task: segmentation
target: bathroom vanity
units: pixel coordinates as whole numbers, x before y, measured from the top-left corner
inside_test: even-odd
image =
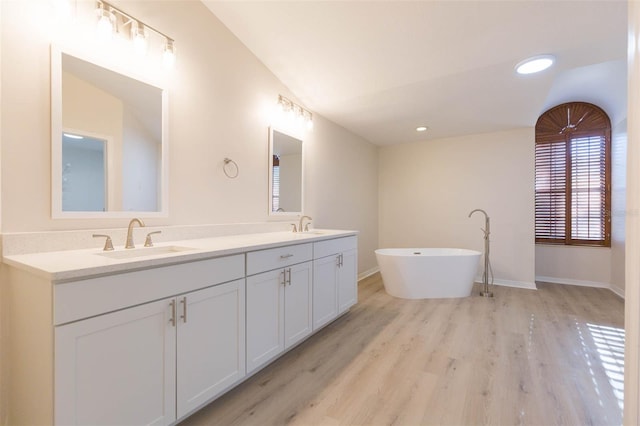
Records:
[[[281,232],[186,240],[154,247],[108,252],[91,249],[6,256],[11,310],[9,314],[9,351],[11,370],[11,424],[173,424],[189,415],[255,373],[345,312],[357,302],[357,237],[355,232],[323,230],[305,233]]]

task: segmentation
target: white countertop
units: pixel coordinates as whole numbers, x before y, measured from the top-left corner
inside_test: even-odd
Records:
[[[3,262],[13,267],[27,271],[53,282],[63,282],[110,274],[198,260],[293,244],[311,242],[353,235],[357,235],[357,231],[315,229],[309,232],[298,233],[288,232],[276,232],[238,235],[157,243],[153,247],[176,246],[189,250],[120,259],[112,258],[101,255],[126,250],[121,246],[116,246],[114,252],[105,252],[100,248],[46,252],[4,256]],[[136,249],[143,253],[144,249],[140,243]]]

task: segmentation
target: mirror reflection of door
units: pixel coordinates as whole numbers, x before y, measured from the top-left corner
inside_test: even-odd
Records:
[[[107,144],[106,140],[64,132],[62,136],[62,203],[63,211],[107,211],[106,198],[106,160]]]

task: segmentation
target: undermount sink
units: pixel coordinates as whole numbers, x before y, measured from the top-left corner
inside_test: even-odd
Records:
[[[142,247],[141,248],[129,249],[96,253],[97,255],[114,259],[128,259],[166,254],[170,254],[194,250],[193,248],[172,245],[172,246]]]
[[[326,232],[318,230],[309,230],[311,231],[306,231],[300,232],[297,234],[304,235],[322,235],[326,233]]]

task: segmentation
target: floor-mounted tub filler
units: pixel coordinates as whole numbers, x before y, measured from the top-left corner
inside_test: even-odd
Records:
[[[491,270],[490,257],[489,259],[490,245],[490,241],[489,237],[490,233],[490,220],[488,214],[484,210],[480,209],[475,209],[468,214],[469,219],[475,212],[480,212],[484,214],[485,218],[485,228],[483,229],[481,228],[484,234],[484,261],[483,282],[483,286],[480,295],[484,297],[493,297],[493,292],[489,290],[489,274]],[[493,273],[492,277],[491,281],[493,281]]]
[[[468,297],[471,292],[481,253],[473,250],[450,248],[390,248],[375,250],[377,262],[382,276],[384,286],[387,293],[396,297],[410,299]]]

